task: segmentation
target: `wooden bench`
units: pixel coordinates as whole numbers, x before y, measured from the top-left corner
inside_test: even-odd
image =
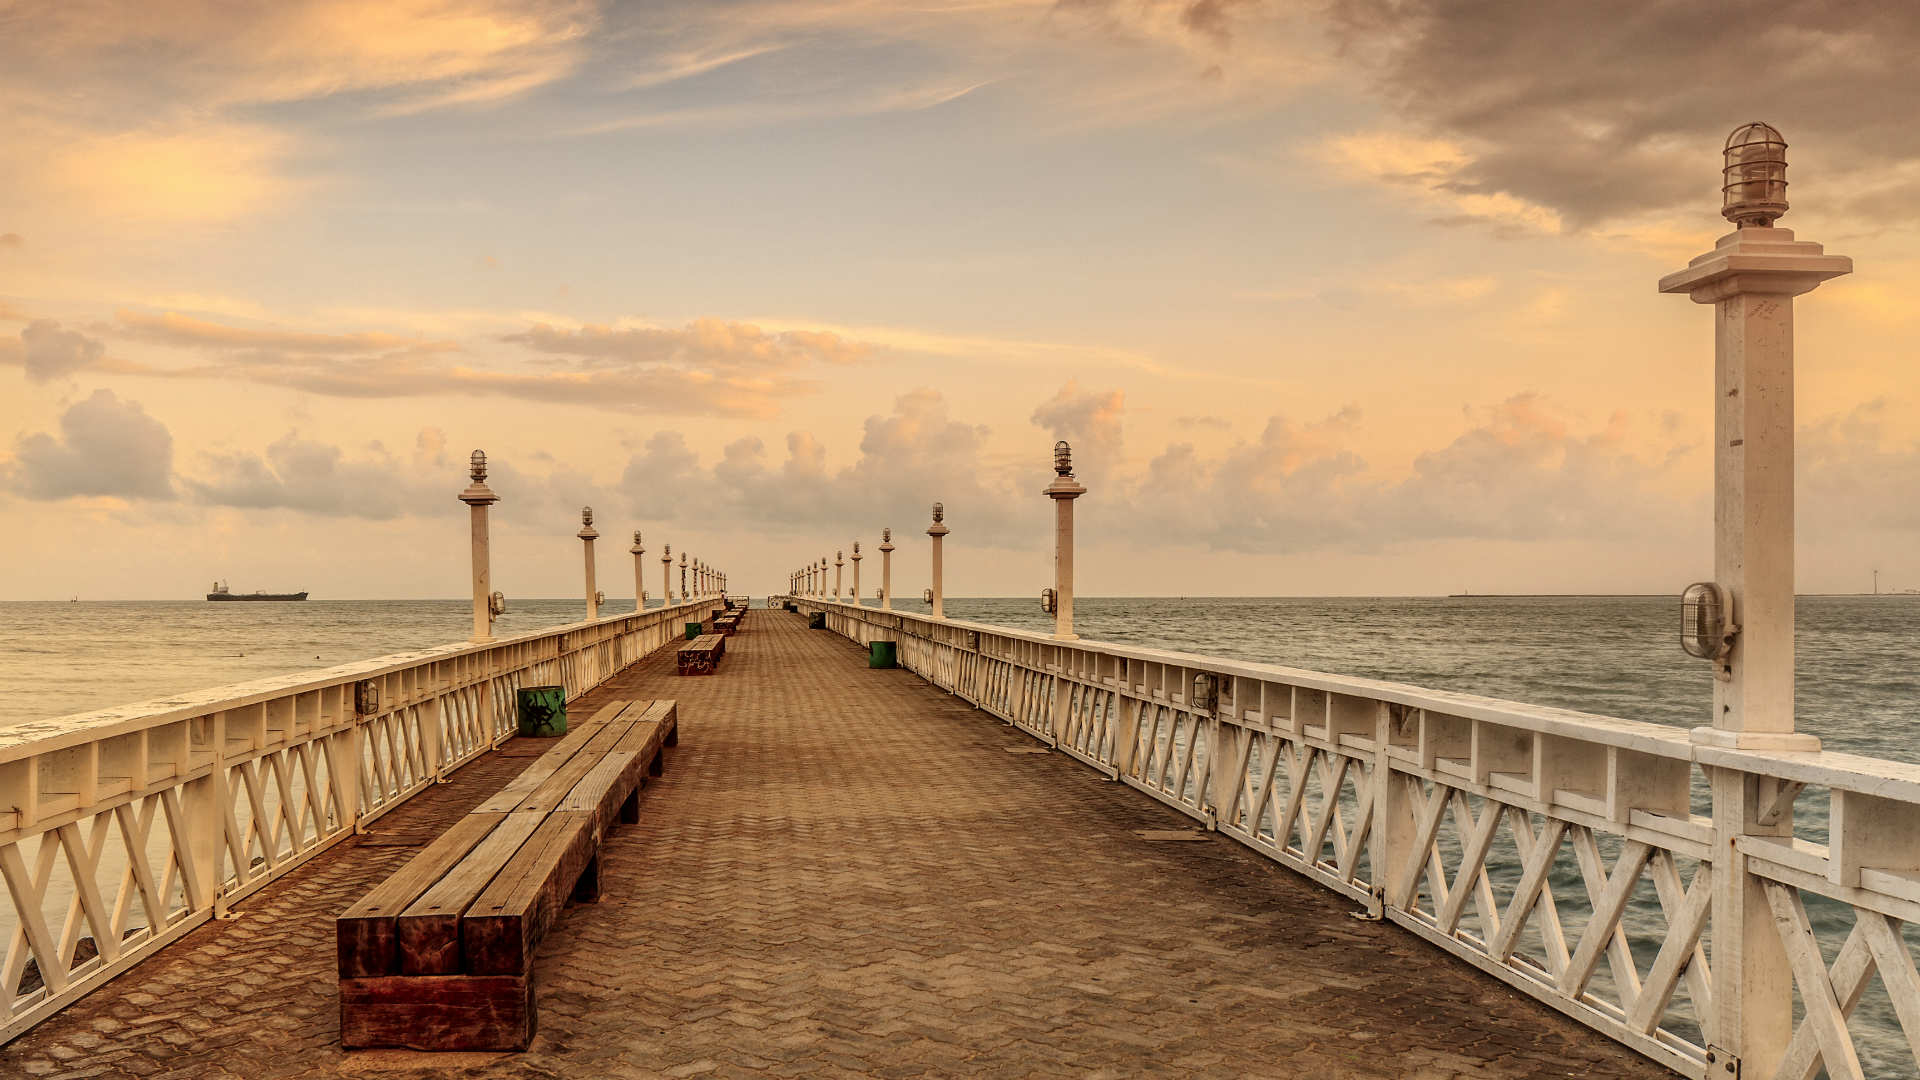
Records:
[[[713,621],[714,632],[729,637],[738,632],[741,616],[737,611],[733,611],[717,617]]]
[[[726,637],[719,634],[705,633],[686,643],[678,652],[678,675],[712,675],[725,654]]]
[[[599,898],[599,847],[612,823],[638,821],[639,792],[646,776],[662,774],[665,747],[677,744],[677,704],[665,700],[610,703],[573,729],[489,800],[468,814],[336,919],[342,1042],[347,1048],[404,1047],[422,1050],[524,1050],[537,1028],[531,963],[536,949],[569,900],[590,901]]]

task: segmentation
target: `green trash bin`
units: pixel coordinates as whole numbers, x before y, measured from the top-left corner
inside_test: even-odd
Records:
[[[703,632],[703,626],[702,622],[696,621],[685,622],[684,635],[686,640],[693,640],[699,637]]]
[[[560,686],[521,687],[517,693],[518,732],[521,736],[536,737],[552,737],[566,734],[567,727],[565,689]]]
[[[870,645],[869,667],[877,669],[882,668],[895,668],[897,664],[897,656],[896,641],[872,641]]]
[[[809,629],[826,629],[825,616],[823,612],[816,612],[811,615],[809,619]]]

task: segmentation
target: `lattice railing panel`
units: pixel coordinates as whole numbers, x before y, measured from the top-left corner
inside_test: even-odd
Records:
[[[465,644],[190,695],[175,700],[21,725],[0,732],[0,873],[8,901],[0,906],[0,1037],[11,1038],[268,882],[306,861],[513,732],[515,693],[521,686],[560,683],[574,697],[671,639],[686,605],[471,645]]]

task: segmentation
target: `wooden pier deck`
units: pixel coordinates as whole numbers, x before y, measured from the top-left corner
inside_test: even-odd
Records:
[[[647,789],[640,824],[614,831],[603,850],[601,902],[568,911],[538,957],[540,1033],[527,1054],[434,1055],[394,1051],[343,1052],[338,1033],[333,917],[539,754],[543,745],[510,743],[239,906],[237,918],[211,924],[0,1050],[0,1076],[242,1078],[462,1075],[525,1077],[997,1076],[1362,1077],[1664,1077],[1672,1074],[1390,926],[1352,919],[1349,904],[1126,787],[1111,783],[901,670],[871,671],[854,645],[781,611],[754,610],[717,677],[677,678],[669,647],[592,692],[575,711],[618,697],[677,698],[682,736],[665,776]]]

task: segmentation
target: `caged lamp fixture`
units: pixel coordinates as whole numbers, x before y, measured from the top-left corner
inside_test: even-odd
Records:
[[[1790,208],[1786,196],[1786,144],[1779,130],[1766,123],[1752,122],[1735,129],[1729,136],[1724,147],[1723,188],[1723,216],[1739,227],[1769,227]]]

